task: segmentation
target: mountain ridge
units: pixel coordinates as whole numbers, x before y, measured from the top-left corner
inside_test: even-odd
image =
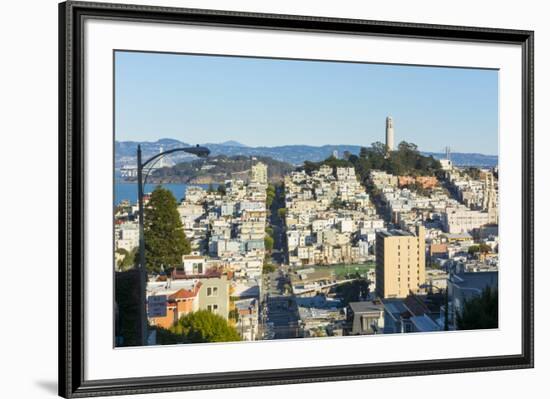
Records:
[[[353,154],[358,154],[362,146],[356,145],[334,145],[328,144],[319,146],[303,145],[289,145],[269,147],[262,146],[252,147],[232,140],[221,143],[201,144],[211,149],[211,156],[221,155],[232,156],[260,156],[269,157],[279,161],[296,165],[300,165],[306,160],[317,162],[325,159],[337,151],[340,158],[346,150]],[[173,139],[161,139],[155,142],[123,141],[115,141],[115,166],[120,167],[126,165],[135,164],[135,152],[138,144],[141,144],[144,158],[150,157],[158,153],[161,149],[164,151],[175,148],[192,146],[192,144]],[[460,166],[494,167],[498,165],[498,156],[478,153],[451,153],[450,158],[455,165]],[[172,161],[176,163],[196,159],[193,155],[185,153],[179,153],[171,156]],[[444,159],[447,155],[443,153],[421,151],[422,155],[432,156],[437,159]]]

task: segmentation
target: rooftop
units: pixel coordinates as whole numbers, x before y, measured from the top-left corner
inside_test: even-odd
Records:
[[[421,315],[423,316],[414,316],[410,318],[411,321],[415,327],[417,331],[422,332],[439,331],[440,329],[436,322],[426,315]]]
[[[498,287],[498,271],[484,271],[482,272],[465,272],[451,275],[450,281],[461,288],[465,288],[476,289],[481,291],[488,286],[493,287]]]
[[[377,232],[377,235],[379,235],[383,237],[404,236],[413,236],[415,235],[410,232],[402,230],[392,229],[390,230],[384,230]]]
[[[404,304],[413,316],[420,316],[430,312],[428,308],[420,298],[414,295],[408,295],[404,300]]]
[[[351,302],[350,301],[349,306],[354,313],[358,313],[377,312],[377,313],[384,309],[384,306],[381,301],[363,301],[361,302]]]
[[[386,311],[393,315],[399,315],[407,311],[407,309],[404,304],[403,299],[397,299],[391,298],[393,299],[383,299],[382,302],[384,307]]]
[[[208,269],[202,274],[186,274],[183,269],[174,268],[171,276],[173,280],[182,279],[189,279],[210,278],[214,278],[221,277],[222,272],[215,268]]]
[[[202,284],[199,281],[192,290],[184,289],[180,289],[174,293],[169,296],[169,299],[184,299],[196,297],[200,288]]]

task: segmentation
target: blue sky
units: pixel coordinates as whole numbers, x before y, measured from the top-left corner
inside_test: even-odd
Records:
[[[367,146],[376,141],[384,141],[385,117],[391,115],[394,120],[396,144],[403,140],[417,144],[421,150],[440,152],[448,145],[456,152],[477,152],[487,154],[498,154],[498,72],[493,70],[465,69],[374,64],[307,61],[149,53],[117,52],[115,60],[115,136],[117,140],[153,141],[162,138],[173,138],[192,144],[221,142],[233,139],[249,146],[348,144]]]

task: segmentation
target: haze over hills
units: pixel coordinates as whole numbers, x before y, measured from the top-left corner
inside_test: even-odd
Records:
[[[152,183],[177,183],[208,184],[213,183],[220,184],[229,179],[233,178],[247,180],[250,174],[251,168],[259,161],[267,165],[268,176],[268,181],[273,182],[278,182],[283,180],[284,176],[295,169],[293,165],[266,157],[232,156],[218,155],[205,158],[196,159],[190,162],[181,162],[172,167],[167,167],[161,168],[152,172],[148,181]]]
[[[248,146],[237,141],[233,140],[229,140],[221,143],[217,143],[220,145],[238,147],[248,147]],[[209,144],[204,144],[207,145],[212,143],[207,143]]]
[[[239,155],[269,157],[279,161],[295,165],[300,165],[306,160],[317,162],[323,160],[332,155],[335,150],[341,158],[345,150],[355,155],[359,153],[361,146],[355,145],[324,145],[320,146],[302,145],[293,145],[269,147],[250,147],[236,141],[231,140],[223,143],[203,144],[211,150],[211,156],[224,155],[229,157]],[[141,144],[144,158],[148,158],[158,153],[161,149],[165,151],[174,148],[193,146],[197,143],[187,143],[172,139],[161,139],[155,142],[115,141],[115,167],[136,165],[136,145]],[[451,160],[456,166],[495,167],[498,163],[498,156],[473,153],[451,153]],[[194,160],[195,156],[185,153],[179,153],[171,156],[171,162],[176,163]],[[423,155],[431,155],[438,159],[446,158],[444,153],[428,152],[422,152]]]

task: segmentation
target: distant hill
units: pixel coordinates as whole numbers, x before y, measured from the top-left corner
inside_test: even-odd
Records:
[[[246,156],[265,157],[294,165],[302,165],[305,160],[316,162],[321,161],[332,155],[335,150],[340,158],[344,152],[348,151],[353,154],[358,154],[361,146],[355,145],[324,145],[320,146],[300,145],[295,145],[268,147],[250,147],[235,141],[230,140],[223,143],[213,144],[205,144],[211,151],[211,156],[224,155],[229,157],[236,156]],[[141,144],[144,158],[146,159],[158,153],[160,149],[167,150],[174,148],[190,146],[198,143],[190,144],[171,139],[162,139],[156,142],[135,142],[131,141],[115,142],[115,166],[120,167],[126,165],[135,165],[137,144]],[[498,163],[498,156],[473,153],[451,153],[451,160],[456,166],[495,167]],[[196,160],[195,156],[184,153],[179,153],[171,156],[171,160],[175,163]],[[445,159],[445,153],[421,152],[425,155],[431,155],[438,159]]]
[[[277,182],[282,180],[284,176],[294,170],[294,166],[268,157],[228,156],[222,155],[218,155],[203,159],[197,159],[190,162],[182,162],[170,167],[163,168],[153,171],[148,180],[150,183],[188,183],[199,184],[222,183],[226,180],[233,178],[247,181],[250,175],[251,167],[258,162],[262,162],[266,164],[268,169],[268,180],[271,182]]]
[[[240,147],[249,147],[239,142],[232,140],[228,140],[230,141],[226,141],[218,144],[225,146]]]
[[[117,168],[128,165],[136,165],[137,151],[138,144],[141,144],[143,159],[147,159],[159,153],[161,150],[164,151],[176,148],[187,147],[191,144],[172,139],[161,139],[155,142],[118,141],[115,141],[115,166]],[[175,162],[177,162],[196,159],[194,155],[183,153],[177,153],[170,157]]]

